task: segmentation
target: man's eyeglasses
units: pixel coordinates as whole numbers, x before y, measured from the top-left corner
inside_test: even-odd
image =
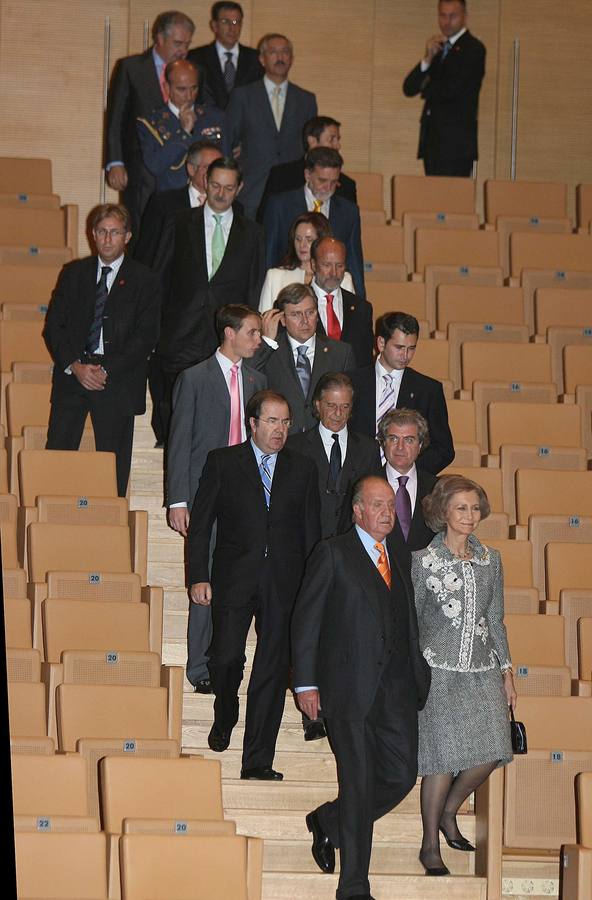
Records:
[[[95,233],[99,238],[103,239],[108,236],[112,239],[125,235],[126,231],[122,229],[106,229],[101,227],[96,229]]]
[[[218,19],[219,23],[225,26],[232,25],[236,26],[237,25],[242,25],[242,19],[238,18],[234,19],[230,19],[225,17]]]
[[[260,421],[264,422],[273,427],[280,425],[285,428],[290,428],[292,424],[292,419],[290,418],[281,419],[277,417],[269,417],[264,419],[260,417],[253,417]]]
[[[303,321],[312,318],[317,315],[317,308],[301,311],[291,311],[285,313],[286,317],[296,321]]]

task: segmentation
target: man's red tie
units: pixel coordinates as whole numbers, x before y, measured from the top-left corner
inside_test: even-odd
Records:
[[[328,337],[337,340],[341,340],[342,329],[333,307],[333,294],[326,294],[327,308],[326,312],[327,316],[327,331]]]

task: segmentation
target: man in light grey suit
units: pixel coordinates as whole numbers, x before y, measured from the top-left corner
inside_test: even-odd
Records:
[[[355,368],[355,359],[352,348],[348,343],[331,339],[317,332],[318,317],[317,298],[311,287],[300,283],[286,285],[279,293],[273,308],[263,315],[263,328],[264,342],[253,360],[253,366],[267,375],[268,387],[284,396],[289,404],[292,418],[291,434],[308,430],[316,424],[313,400],[315,388],[321,376],[328,372],[344,372]],[[286,329],[277,337],[277,331],[280,324]]]
[[[317,102],[314,94],[288,82],[288,75],[293,59],[293,47],[288,38],[280,34],[267,34],[258,42],[259,60],[265,71],[263,79],[233,89],[226,112],[233,151],[240,154],[239,159],[244,178],[244,186],[241,200],[248,217],[255,218],[271,167],[298,159],[301,155],[302,130],[307,120],[317,115]]]
[[[175,382],[167,456],[166,477],[166,499],[170,527],[186,537],[190,512],[207,455],[211,450],[244,442],[246,438],[244,408],[253,394],[266,387],[265,375],[243,364],[243,360],[251,358],[259,348],[261,341],[261,319],[258,313],[247,306],[230,303],[219,310],[215,319],[220,345],[215,354],[202,362],[183,371]],[[187,676],[197,693],[211,693],[207,659],[207,651],[211,638],[211,618],[210,607],[189,602]]]

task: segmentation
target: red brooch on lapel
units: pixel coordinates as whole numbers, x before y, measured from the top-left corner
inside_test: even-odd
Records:
[[[124,286],[125,285],[125,281],[124,279],[120,279],[118,282],[119,287],[120,286]]]

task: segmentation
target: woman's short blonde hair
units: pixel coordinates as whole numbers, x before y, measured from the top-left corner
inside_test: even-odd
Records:
[[[446,520],[449,506],[454,496],[462,492],[475,492],[478,496],[481,515],[481,519],[487,518],[490,513],[490,505],[485,491],[479,484],[461,475],[444,475],[439,478],[431,493],[423,498],[422,505],[425,521],[429,528],[435,532],[442,532],[446,530],[447,524]]]

